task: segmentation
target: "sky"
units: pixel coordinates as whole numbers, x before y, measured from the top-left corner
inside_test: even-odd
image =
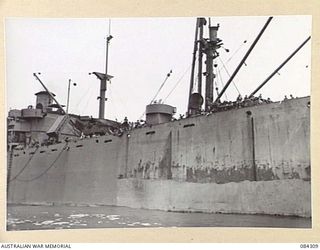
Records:
[[[165,79],[168,72],[173,71],[156,99],[161,99],[167,104],[177,107],[177,116],[186,112],[189,88],[196,18],[140,18],[54,19],[6,18],[5,27],[7,110],[25,108],[29,105],[35,105],[35,93],[44,89],[33,76],[33,72],[41,72],[40,78],[51,92],[55,93],[59,103],[65,105],[67,101],[68,79],[78,84],[71,87],[69,113],[98,117],[100,81],[95,76],[87,74],[94,71],[105,72],[105,62],[106,39],[108,35],[110,22],[112,39],[109,48],[108,74],[115,76],[107,86],[105,118],[122,121],[126,115],[132,122],[143,116],[146,106],[150,102]],[[256,88],[311,34],[312,16],[274,16],[267,29],[226,92],[221,100],[235,100],[238,95],[248,95]],[[215,60],[218,65],[216,83],[220,91],[245,54],[267,20],[268,16],[256,17],[211,17],[211,25],[219,24],[218,36],[229,51],[219,49],[220,56]],[[311,40],[276,74],[258,94],[276,101],[282,100],[285,95],[299,97],[310,95],[311,79]],[[205,25],[205,37],[208,29]]]

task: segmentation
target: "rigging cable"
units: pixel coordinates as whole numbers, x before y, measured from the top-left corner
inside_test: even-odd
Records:
[[[191,68],[192,64],[190,64],[183,74],[176,83],[167,96],[165,97],[164,102],[166,101],[168,97],[169,97],[179,84],[182,80],[190,68]]]
[[[46,170],[39,175],[30,179],[20,179],[16,178],[17,181],[26,182],[30,182],[40,178],[41,177],[45,174],[53,167],[56,162],[60,157],[64,151],[68,148],[67,143],[59,153],[55,160],[54,160]]]
[[[217,72],[217,73],[220,79],[220,82],[223,89],[224,86],[222,78],[220,71]],[[228,97],[226,93],[224,93],[224,95],[227,101],[228,101]],[[218,92],[217,94],[219,95]]]
[[[247,40],[244,40],[243,42],[238,48],[230,57],[226,62],[227,63],[236,55],[243,46],[246,42],[247,44]]]
[[[163,87],[167,80],[170,76],[172,72],[172,70],[170,70],[170,71],[166,76],[165,80],[163,82],[155,95],[151,101],[150,104],[152,104],[156,98]],[[143,113],[139,118],[140,121],[145,114],[145,110]]]
[[[224,63],[220,57],[219,58],[219,59],[221,62],[223,66],[223,67],[230,78],[231,76]],[[240,96],[241,94],[236,85],[233,79],[232,82],[237,91]],[[219,72],[220,74],[220,71]]]
[[[119,105],[120,107],[123,111],[128,111],[129,110],[127,101],[125,100],[127,99],[123,99],[119,93],[117,92],[116,88],[114,88],[112,89],[113,93],[113,98],[116,98],[113,100],[118,100],[120,101],[120,105]],[[130,92],[130,96],[132,94],[131,90]],[[110,87],[110,91],[111,93],[111,89]],[[111,99],[111,95],[110,93],[110,97]],[[123,112],[125,113],[127,112]],[[112,102],[112,99],[111,100]]]
[[[16,180],[18,176],[23,172],[30,162],[39,148],[40,147],[36,148],[35,152],[34,150],[32,156],[30,157],[26,163],[22,168],[15,176],[16,177],[14,177],[7,182],[11,183],[10,182],[15,180],[15,178]]]
[[[85,103],[83,110],[82,108],[83,111],[87,109],[89,103],[93,94],[92,88],[89,89],[92,90],[87,93],[89,93],[88,98],[86,104]]]
[[[167,80],[170,76],[172,72],[172,70],[169,70],[171,71],[167,74],[165,79],[158,90],[156,94],[151,101],[150,104],[154,101],[159,93],[163,87]]]
[[[111,100],[109,101],[108,102],[108,107],[112,110],[114,110],[115,114],[119,114],[116,103],[114,106],[114,101],[112,101],[116,98],[113,98],[113,93],[111,92],[113,92],[112,88],[109,88],[108,94],[110,98],[106,98]]]
[[[79,99],[76,105],[78,107],[81,101],[88,95],[89,91],[89,90],[93,87],[89,85],[85,92],[83,94]]]
[[[228,64],[228,62],[232,60],[232,59],[238,52],[242,47],[244,44],[245,42],[246,44],[247,40],[244,40],[244,41],[232,55],[227,59],[226,64]],[[219,67],[218,71],[220,72],[223,67]]]

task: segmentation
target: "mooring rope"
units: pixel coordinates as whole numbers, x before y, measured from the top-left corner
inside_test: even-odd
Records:
[[[68,148],[67,144],[59,153],[55,160],[54,160],[46,170],[39,175],[30,179],[22,179],[14,178],[18,181],[25,182],[30,182],[40,178],[45,174],[53,167],[56,162],[60,157],[64,151]]]
[[[35,152],[34,150],[32,156],[30,157],[26,163],[22,168],[15,176],[16,177],[14,177],[7,182],[9,183],[14,180],[17,179],[17,178],[26,168],[32,159],[39,148],[40,147],[36,148]]]

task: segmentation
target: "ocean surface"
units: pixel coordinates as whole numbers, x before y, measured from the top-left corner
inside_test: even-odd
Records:
[[[283,228],[311,228],[311,218],[304,218],[284,216],[254,215],[224,214],[192,213],[168,212],[153,210],[135,209],[123,207],[109,206],[98,206],[94,207],[80,206],[41,206],[19,205],[7,205],[7,231],[22,230],[35,230],[58,229],[115,228],[166,227],[250,227]]]

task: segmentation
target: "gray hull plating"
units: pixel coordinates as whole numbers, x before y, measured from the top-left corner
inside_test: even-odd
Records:
[[[132,207],[181,211],[189,211],[294,215],[311,217],[310,163],[310,97],[285,100],[281,103],[266,104],[194,117],[142,128],[134,129],[120,136],[103,136],[25,150],[15,150],[8,158],[9,183],[8,190],[8,203],[53,203],[97,205],[118,205]]]

